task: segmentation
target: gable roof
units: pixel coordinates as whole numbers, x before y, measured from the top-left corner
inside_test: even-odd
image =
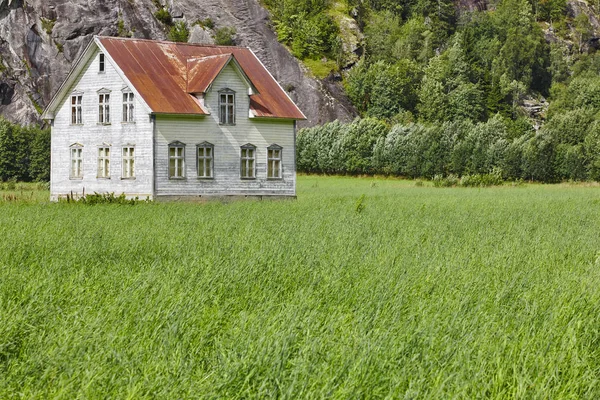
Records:
[[[194,44],[111,37],[97,37],[98,44],[112,59],[146,102],[153,113],[208,115],[208,113],[191,93],[202,93],[209,89],[211,84],[225,66],[232,61],[236,64],[253,89],[250,99],[250,109],[255,117],[292,119],[302,119],[306,118],[250,49],[230,46],[210,46]]]

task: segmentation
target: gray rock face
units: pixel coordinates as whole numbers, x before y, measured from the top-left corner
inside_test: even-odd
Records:
[[[40,111],[49,101],[67,75],[71,67],[93,35],[115,36],[119,34],[134,37],[165,40],[167,28],[152,16],[157,9],[155,0],[75,0],[67,2],[58,0],[0,0],[0,114],[18,123],[40,123]],[[167,7],[178,21],[185,20],[190,28],[190,41],[207,44],[213,43],[212,30],[193,24],[199,20],[212,19],[215,28],[232,27],[236,28],[235,44],[251,48],[306,115],[308,119],[299,125],[310,126],[337,119],[348,121],[356,116],[356,112],[345,95],[338,81],[318,81],[308,76],[302,66],[276,39],[276,35],[269,27],[269,14],[256,0],[166,0],[161,0],[161,4]]]

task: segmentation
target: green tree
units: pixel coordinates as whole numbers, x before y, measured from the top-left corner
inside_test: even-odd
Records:
[[[174,42],[187,42],[189,38],[189,29],[184,21],[181,21],[172,26],[168,34],[168,39]]]

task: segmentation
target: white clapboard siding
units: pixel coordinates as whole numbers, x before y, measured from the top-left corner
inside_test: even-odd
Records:
[[[295,163],[294,122],[290,120],[264,120],[249,117],[249,100],[247,83],[243,79],[234,64],[230,63],[213,82],[211,89],[205,96],[205,106],[212,114],[204,117],[156,116],[155,146],[156,172],[155,192],[157,196],[216,195],[271,195],[294,196],[296,179]],[[168,144],[175,141],[185,143],[185,170],[186,178],[182,180],[168,179]],[[214,145],[214,179],[201,179],[197,178],[196,145],[205,141]],[[235,125],[219,125],[218,91],[225,88],[235,91]],[[240,179],[240,146],[248,143],[256,145],[256,179],[251,180]],[[276,144],[282,147],[282,180],[267,180],[267,147],[272,144]]]
[[[152,138],[153,126],[148,114],[136,97],[135,102],[135,123],[123,123],[122,109],[123,101],[122,90],[126,85],[109,61],[108,57],[105,58],[105,72],[99,73],[99,54],[97,50],[69,91],[69,95],[63,100],[56,114],[52,127],[51,152],[51,199],[55,200],[60,197],[72,193],[78,195],[96,192],[122,194],[144,198],[153,196],[153,142]],[[70,146],[75,143],[83,144],[83,179],[70,179]],[[135,145],[135,179],[122,179],[122,149],[123,145]],[[110,90],[110,109],[111,125],[98,125],[98,116],[99,112],[97,91],[104,88]],[[98,147],[104,144],[110,145],[110,179],[97,179],[98,157]],[[71,91],[83,91],[83,125],[71,125]]]

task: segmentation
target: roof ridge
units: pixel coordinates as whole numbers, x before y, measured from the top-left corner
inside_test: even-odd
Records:
[[[176,42],[164,40],[159,40],[139,38],[131,38],[108,36],[96,35],[94,36],[100,39],[105,39],[125,41],[140,41],[157,43],[161,43],[180,46],[208,47],[209,48],[220,48],[243,49],[249,49],[248,47],[238,46],[217,45],[209,44],[194,43],[182,42]]]
[[[221,53],[223,54],[219,54],[203,56],[188,57],[186,60],[189,62],[195,60],[200,60],[212,58],[229,57],[235,57],[233,53]]]

